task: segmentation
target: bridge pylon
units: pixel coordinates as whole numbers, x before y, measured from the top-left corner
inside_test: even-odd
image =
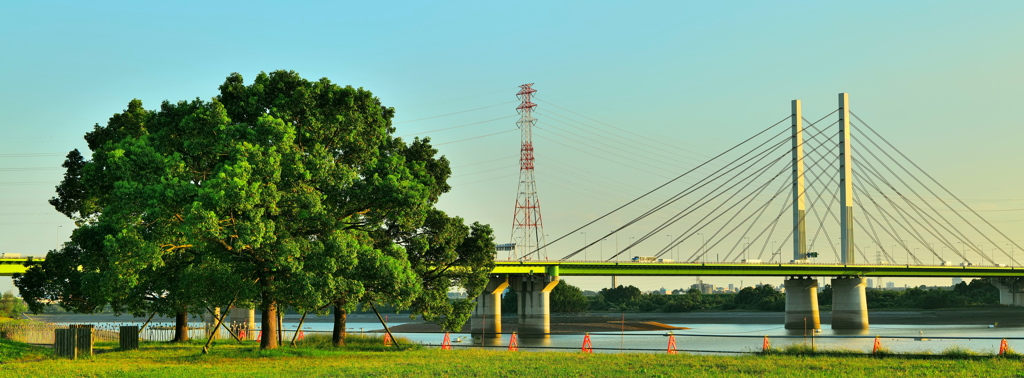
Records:
[[[793,223],[794,260],[807,260],[806,223],[806,214],[804,168],[803,127],[802,106],[800,100],[792,100],[792,167]]]

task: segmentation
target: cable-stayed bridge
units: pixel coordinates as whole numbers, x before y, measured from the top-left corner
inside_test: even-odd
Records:
[[[478,302],[477,316],[491,319],[491,326],[482,320],[478,332],[500,331],[500,295],[508,286],[519,292],[520,329],[547,334],[547,294],[563,276],[785,276],[788,328],[820,327],[817,302],[818,280],[811,277],[833,276],[833,328],[866,329],[869,325],[865,292],[866,277],[994,277],[1004,304],[1024,304],[1019,278],[1024,276],[1015,252],[1021,246],[943,185],[850,109],[848,95],[841,92],[836,109],[813,121],[804,117],[800,100],[792,101],[791,114],[750,137],[622,205],[545,244],[541,231],[533,231],[528,250],[512,247],[505,261],[498,261],[490,286]],[[604,242],[627,230],[640,230],[640,236],[604,255]],[[615,215],[625,220],[606,232],[589,227]],[[576,235],[587,236],[588,229],[592,238],[580,247],[566,247],[564,241]],[[585,257],[599,247],[599,260]],[[550,259],[556,250],[565,255]]]
[[[701,156],[690,152],[684,161],[669,161],[659,165],[603,147],[612,144],[584,131],[567,115],[575,115],[628,134],[632,131],[605,124],[560,106],[543,103],[561,111],[532,113],[553,119],[542,126],[559,122],[566,127],[548,129],[535,135],[561,146],[594,155],[597,150],[634,163],[630,168],[666,180],[638,197],[624,198],[619,206],[554,239],[533,228],[512,237],[520,245],[498,259],[488,291],[479,299],[478,316],[490,318],[478,331],[500,331],[500,294],[509,286],[520,292],[520,318],[525,332],[547,333],[547,295],[563,276],[786,276],[787,319],[813,318],[811,324],[818,328],[816,298],[818,281],[810,277],[832,276],[836,319],[847,319],[838,328],[867,328],[864,277],[994,277],[1002,279],[1005,303],[1024,303],[1016,284],[1021,268],[1016,253],[1020,246],[916,163],[850,108],[848,95],[840,94],[838,107],[812,120],[804,117],[800,101],[792,102],[789,114],[715,156]],[[569,176],[572,167],[544,166],[543,152],[535,163],[532,140],[520,156],[519,167],[539,165]],[[536,192],[531,199],[515,209],[535,213],[537,218],[521,218],[524,225],[541,225]],[[23,270],[18,259],[0,260],[0,276]],[[669,152],[664,144],[644,140],[633,144],[634,149]],[[558,133],[594,146],[595,150],[585,150],[554,137]],[[473,140],[509,132],[513,129],[436,145]],[[618,189],[605,181],[600,192],[614,192]],[[481,124],[476,122],[434,131],[438,131]],[[580,189],[556,186],[548,191]],[[527,136],[522,117],[518,129]]]

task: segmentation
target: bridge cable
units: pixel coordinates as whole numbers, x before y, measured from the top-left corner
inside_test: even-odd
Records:
[[[825,130],[819,130],[818,132],[813,134],[810,138],[805,139],[804,144],[812,140]],[[809,166],[813,167],[818,165],[825,156],[821,155],[818,159],[812,162]],[[710,251],[706,246],[700,256],[702,257],[706,257],[705,255]],[[791,239],[791,238],[795,232],[795,229],[791,229],[791,233],[787,235],[785,239]],[[792,199],[786,201],[786,206],[792,203]],[[782,250],[780,246],[779,248],[775,249],[775,253],[780,253],[778,252]],[[815,151],[821,147],[817,146],[818,147],[811,150],[811,152]],[[804,159],[812,155],[808,154],[805,154]],[[809,171],[805,170],[804,174],[806,175]],[[690,256],[691,261],[695,254]],[[767,247],[767,239],[765,245]],[[716,242],[713,246],[718,244]],[[782,211],[784,212],[784,207]],[[812,205],[813,207],[813,200]],[[781,214],[778,215],[781,216]],[[701,229],[696,229],[699,230]]]
[[[688,236],[679,242],[680,244],[683,240],[684,241],[693,235],[690,231],[693,227],[689,228],[684,234],[685,236],[687,233],[691,233]],[[733,250],[732,248],[726,258],[728,258],[728,256],[730,256],[735,249],[735,244],[733,248]],[[717,246],[721,241],[717,241],[719,242],[714,242],[711,247]],[[708,217],[706,215],[705,217],[697,222],[698,224]],[[713,238],[722,230],[720,230],[714,234],[711,239],[715,239]],[[692,261],[693,260],[696,253],[695,254],[690,256],[690,260]],[[708,225],[704,225],[706,226],[702,226],[697,230],[695,231],[699,231]],[[705,250],[702,255],[707,253],[708,249],[709,248],[705,248]],[[721,217],[721,215],[717,216],[719,217],[714,217],[716,218],[711,220],[713,221],[718,219],[717,218]],[[773,180],[779,176],[780,175],[776,175],[776,177],[773,177],[772,180]],[[782,155],[784,156],[780,157],[780,160],[786,156],[787,155]],[[778,193],[776,195],[772,197],[774,199],[776,196],[777,198]],[[784,168],[784,170],[790,169],[792,168]],[[819,131],[819,133],[817,134],[819,134],[823,131]],[[788,150],[791,151],[792,151],[792,149]],[[817,164],[817,162],[813,163],[816,164]],[[735,215],[732,217],[735,218]],[[721,206],[720,204],[719,208]],[[732,206],[735,207],[735,205]],[[816,133],[815,136],[817,135]],[[805,173],[806,175],[806,170]],[[730,209],[732,208],[731,206]],[[749,220],[749,215],[748,218]],[[725,227],[724,225],[723,228]]]
[[[865,161],[864,165],[867,169],[867,172],[880,180],[887,186],[897,195],[901,197],[907,204],[913,208],[918,215],[926,215],[932,222],[925,222],[932,225],[939,224],[948,233],[952,233],[941,223],[937,221],[928,214],[924,214],[918,206],[912,202],[887,180],[881,174],[873,165]],[[940,240],[942,244],[952,249],[956,248],[933,226],[930,227],[923,224],[918,219],[911,217],[917,224],[923,228],[934,237]],[[908,212],[898,205],[887,196],[884,196],[896,212],[906,221]],[[925,243],[923,236],[914,228],[913,231],[917,236],[918,241],[927,246],[926,248],[936,257],[941,257],[929,243]],[[867,150],[869,156],[875,157],[871,151]],[[870,184],[877,186],[872,177]],[[953,228],[959,233],[961,232],[954,226]],[[881,189],[875,188],[881,194]],[[869,175],[865,177],[871,178]],[[894,175],[896,174],[890,171]],[[958,238],[960,237],[954,234]]]
[[[695,226],[702,225],[696,230],[699,231],[708,226],[713,222],[730,212],[737,206],[751,196],[761,192],[776,178],[788,170],[784,168],[767,182],[761,185],[753,192],[749,193],[741,198],[723,211],[718,212],[719,209],[727,204],[741,192],[739,191],[734,193],[724,200],[687,230],[682,233],[687,236],[683,239],[684,241],[693,235],[692,231]],[[778,162],[785,158],[784,154],[760,170],[756,175],[737,183],[749,181],[752,183],[759,178]],[[683,216],[679,216],[675,220],[668,224],[663,224],[662,229],[667,227],[683,219]],[[712,240],[724,229],[724,225],[707,239]],[[717,213],[717,215],[709,221],[705,223],[703,222],[710,216]],[[710,248],[714,248],[720,241],[711,244]],[[672,242],[681,242],[678,238]],[[731,186],[728,190],[732,190]]]
[[[809,185],[814,192],[815,196],[811,201],[808,207],[818,220],[818,226],[813,236],[809,241],[809,247],[813,246],[824,229],[824,223],[829,215],[838,223],[838,216],[834,215],[834,206],[826,206],[827,211],[823,214],[819,214],[817,202],[823,199],[822,192],[815,181]],[[831,199],[828,203],[837,203],[838,199],[838,185],[832,185],[838,178],[833,175],[825,175],[829,171],[825,168],[816,164],[808,167],[807,172],[817,169],[821,171],[820,176],[826,176],[830,178],[825,187],[833,187]],[[824,235],[836,261],[840,261],[841,259],[831,238],[831,234],[826,232]],[[807,154],[812,154],[816,153],[820,155],[816,162],[821,162],[825,157],[838,159],[837,154],[827,153],[814,149]],[[837,141],[827,145],[828,138],[821,144],[830,147],[825,151],[832,151],[837,152],[839,144]],[[838,124],[838,120],[826,127],[827,128]],[[835,138],[839,133],[838,131],[830,137]],[[817,128],[816,124],[811,124],[811,128]],[[811,137],[812,140],[816,140],[817,135]]]
[[[875,246],[879,253],[885,255],[887,259],[887,262],[896,262],[895,258],[884,248],[883,244],[877,234],[874,227],[873,217],[867,209],[867,207],[863,205],[863,201],[855,198],[855,202],[860,210],[868,217],[866,222],[862,222],[867,224],[867,227],[863,227],[859,217],[855,217],[854,220],[859,229],[863,229],[868,230],[867,234],[871,240],[875,243]],[[880,260],[876,263],[881,264]]]
[[[896,210],[905,222],[901,223],[897,223],[903,230],[910,234],[915,239],[922,244],[926,244],[922,236],[916,230],[908,229],[906,225],[906,217],[901,213],[902,209],[883,192],[875,183],[872,177],[863,175],[858,171],[854,171],[855,178],[869,182],[874,189],[895,209],[900,209]],[[871,195],[866,192],[864,193],[868,198],[885,216],[884,219],[889,228],[895,229],[890,222],[888,218],[895,218],[877,203]],[[908,255],[912,256],[920,263],[920,259],[910,253],[909,245],[906,244],[905,239],[899,238],[889,233],[906,251]]]
[[[888,167],[888,165],[870,151],[867,152],[878,161],[894,176],[904,185],[906,186],[933,212],[941,218],[942,222],[937,221],[935,218],[923,212],[923,209],[913,204],[894,188],[891,188],[895,191],[909,203],[913,206],[918,213],[926,216],[930,220],[929,224],[936,224],[944,229],[944,231],[953,235],[959,242],[971,247],[971,249],[978,253],[980,256],[994,264],[996,263],[989,257],[985,256],[983,252],[977,249],[975,245],[960,229],[955,226],[923,198],[908,184],[904,181],[894,172]],[[939,238],[940,238],[946,246],[953,250],[957,250],[945,237],[941,236],[940,232],[932,226],[935,231],[938,235],[932,234]],[[878,149],[884,154],[885,154],[898,165],[900,164],[886,154],[884,149],[874,143],[874,141],[868,138],[875,146]],[[945,226],[948,224],[956,233],[952,232]],[[935,254],[934,249],[931,253]],[[918,181],[919,185],[920,181]]]
[[[782,193],[786,191],[786,188],[791,187],[792,183],[784,180],[778,191],[767,201],[766,201],[758,208],[744,219],[736,224],[729,232],[722,236],[722,241],[750,219],[750,218],[756,214],[758,218],[764,213],[763,209],[770,205],[772,201]],[[725,223],[722,228],[724,229],[725,225],[731,223],[733,219],[743,211],[756,197],[751,197],[747,203],[729,219]],[[736,240],[727,257],[733,253],[745,236],[742,236]],[[753,242],[754,241],[748,241],[745,251],[749,254],[749,249]],[[784,167],[783,170],[791,171],[791,167]],[[764,189],[767,189],[769,182],[765,184]],[[732,260],[734,261],[739,258],[739,254]],[[754,239],[755,242],[758,239]]]
[[[684,216],[693,212],[721,196],[738,185],[748,180],[751,180],[751,176],[741,179],[716,195],[721,188],[740,176],[739,174],[730,178],[686,208],[677,213],[668,220],[665,221],[654,230],[650,231],[635,242],[629,244],[626,248],[612,256],[609,261],[636,246],[679,220]],[[683,192],[665,201],[654,209],[648,211],[636,219],[627,223],[627,224],[612,232],[613,233],[625,228],[681,199],[686,195],[691,193],[727,174],[733,170],[743,166],[764,154],[769,153],[786,142],[786,140],[782,140],[774,145],[772,147],[753,156],[746,161],[691,190],[690,188]],[[780,157],[759,169],[762,172],[782,159],[783,156]],[[740,172],[740,175],[751,169],[755,165],[749,165]],[[712,198],[706,201],[704,200],[715,194]],[[584,249],[590,247],[585,245]],[[610,233],[604,237],[611,235]]]
[[[872,173],[903,199],[930,227],[930,233],[948,247],[952,249],[956,249],[949,241],[935,226],[936,225],[942,228],[945,233],[953,234],[961,243],[966,242],[971,245],[974,244],[969,240],[965,240],[967,236],[925,201],[920,194],[897,174],[869,148],[864,148],[868,155],[877,161],[893,176],[902,184],[906,187],[922,202],[942,219],[941,223],[904,195],[890,183],[887,179],[883,178],[880,172],[870,163],[866,165],[869,169],[869,173]],[[878,149],[884,153],[885,151],[872,140],[869,138],[865,138],[869,141]],[[956,233],[954,233],[947,228],[946,224],[950,225]],[[933,249],[929,244],[929,248],[934,255],[938,256]],[[921,225],[927,230],[929,226]]]
[[[948,247],[955,250],[956,248],[943,235],[934,225],[941,227],[945,233],[953,234],[960,242],[973,246],[973,242],[958,228],[950,222],[940,213],[930,206],[928,207],[941,218],[943,222],[940,222],[911,201],[891,184],[889,181],[883,178],[878,170],[872,165],[868,163],[869,173],[872,173],[887,185],[906,202],[913,208],[918,215],[929,218],[925,222],[931,225],[930,233]],[[918,199],[928,205],[928,204],[915,190],[888,167],[888,165],[875,155],[870,149],[866,149],[868,155],[872,157],[885,167],[888,172],[896,178],[913,193],[917,196]],[[933,254],[941,258],[930,245],[929,248]],[[947,223],[956,233],[950,231],[946,226]],[[927,230],[929,226],[920,225]],[[876,143],[875,148],[882,149]],[[985,256],[979,250],[979,255]],[[995,264],[989,257],[989,261]]]
[[[686,212],[691,208],[696,205],[696,203],[678,213],[671,219],[665,222],[660,226],[656,229],[650,232],[642,237],[637,241],[629,245],[624,249],[618,253],[609,258],[609,261],[617,257],[623,253],[631,249],[635,246],[649,239],[649,238],[665,229],[668,225],[673,224],[678,221],[681,217],[692,213],[692,211]],[[667,248],[671,248],[683,242],[697,233],[688,233],[694,228],[692,227],[675,239],[674,244],[670,243],[671,247],[665,247]],[[772,148],[774,148],[782,144],[791,139],[792,138],[787,137],[787,138]],[[835,110],[829,114],[825,116],[818,120],[818,122],[826,118],[832,114],[836,112]],[[698,203],[706,198],[710,193],[698,200]],[[703,226],[695,231],[699,231],[707,226]],[[659,256],[667,252],[663,249]],[[656,211],[661,209],[659,208],[651,211],[651,212]],[[716,199],[719,196],[715,196],[712,200]],[[694,255],[691,255],[690,258],[692,260]],[[591,245],[596,244],[596,240],[595,242],[590,244]],[[589,247],[589,245],[584,247],[584,249]],[[612,232],[613,233],[619,231],[617,230]],[[703,206],[701,204],[698,208]],[[610,234],[605,236],[606,237],[611,235]],[[703,218],[706,219],[707,215]],[[781,135],[781,133],[775,136]],[[731,181],[731,179],[725,182]],[[714,218],[717,219],[718,217]],[[618,229],[621,230],[622,228]]]
[[[765,201],[761,207],[755,210],[757,217],[749,222],[743,221],[749,225],[739,237],[734,248],[738,245],[739,241],[745,238],[749,240],[747,244],[747,253],[749,256],[750,247],[752,247],[755,242],[759,241],[761,236],[764,234],[764,229],[751,239],[747,236],[760,219],[766,212],[766,210],[777,195],[784,191],[788,187],[792,187],[792,182],[787,180],[783,180],[783,186],[776,195],[772,197],[769,201]],[[768,224],[776,224],[782,214],[781,214]],[[756,259],[760,260],[763,254],[764,246]],[[791,202],[791,199],[786,199],[785,203]],[[771,237],[765,238],[765,246],[769,238]],[[743,223],[736,225],[738,227]]]
[[[946,193],[953,197],[959,203],[999,234],[1018,248],[1024,249],[1000,230],[993,225],[985,218],[979,214],[919,166],[882,136],[858,116],[851,112],[851,115],[870,131],[879,137],[881,140],[938,186]],[[997,249],[1005,255],[1007,254],[998,243],[994,242],[961,215],[941,198],[927,187],[921,184],[934,196],[938,199],[977,232],[983,236],[988,241]],[[907,169],[898,163],[903,170],[908,172],[914,180],[918,180],[915,175],[906,170]],[[1018,264],[1010,255],[1011,261]]]
[[[716,159],[734,150],[789,119],[792,116],[788,116],[739,143],[706,161],[676,177],[664,183],[642,195],[599,217],[556,239],[540,247],[535,250],[524,255],[521,259],[533,254],[545,248],[550,245],[559,241],[605,218],[643,198],[657,191],[704,166]],[[561,259],[564,260],[571,255]]]

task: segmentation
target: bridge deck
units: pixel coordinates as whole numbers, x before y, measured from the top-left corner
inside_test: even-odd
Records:
[[[669,263],[647,262],[531,262],[504,261],[496,263],[494,274],[537,274],[556,271],[560,276],[851,276],[874,277],[1024,277],[1024,267],[970,266],[861,265],[806,264],[780,263]]]
[[[1024,267],[970,266],[859,265],[803,264],[781,263],[668,263],[646,262],[538,262],[498,261],[492,274],[538,274],[551,272],[563,276],[851,276],[874,277],[1024,277]],[[0,259],[0,276],[10,276],[16,273],[25,273],[23,264],[27,259]]]

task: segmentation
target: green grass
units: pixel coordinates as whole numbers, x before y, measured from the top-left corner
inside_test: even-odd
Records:
[[[837,377],[860,376],[977,376],[992,377],[1013,376],[1020,371],[1020,359],[971,356],[963,359],[956,354],[919,358],[896,355],[885,358],[838,354],[815,350],[813,355],[803,354],[809,350],[794,347],[792,355],[783,350],[776,354],[733,356],[711,356],[652,354],[586,354],[578,352],[513,352],[457,349],[452,351],[422,348],[403,350],[381,347],[379,338],[350,337],[345,348],[323,347],[330,342],[321,338],[307,338],[307,344],[296,348],[287,347],[263,352],[253,342],[238,346],[235,342],[219,341],[207,356],[200,353],[202,342],[198,341],[183,344],[144,343],[138,351],[117,351],[116,343],[97,343],[94,358],[75,361],[52,358],[40,348],[18,343],[3,342],[2,346],[15,352],[4,354],[24,356],[6,360],[0,367],[0,377],[69,376],[144,376],[164,377],[191,376],[211,377],[232,376],[388,376],[493,376],[504,377],[561,376],[739,376],[803,377],[812,376]]]
[[[28,360],[36,360],[52,357],[52,350],[48,348],[36,346],[0,338],[0,363],[16,362]]]

